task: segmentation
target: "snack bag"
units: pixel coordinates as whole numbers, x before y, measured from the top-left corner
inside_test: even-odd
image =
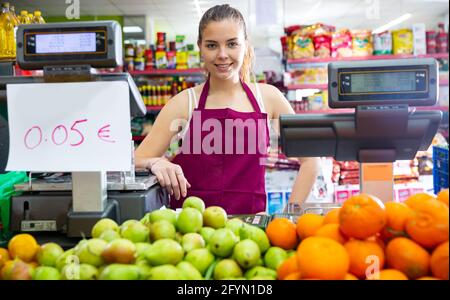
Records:
[[[368,56],[372,55],[373,51],[372,40],[371,32],[367,30],[353,30],[352,33],[352,48],[353,56]]]
[[[373,34],[373,54],[376,55],[385,55],[392,54],[392,36],[390,32],[386,31],[381,33],[375,34]]]
[[[293,59],[307,58],[311,58],[314,57],[314,46],[312,38],[308,35],[303,34],[305,33],[299,32],[297,32],[293,34],[292,39],[292,44],[291,55]]]
[[[352,50],[352,36],[349,30],[347,29],[342,29],[338,31],[333,33],[332,32],[332,36],[331,51],[332,57],[350,57],[353,55]]]
[[[397,55],[400,54],[413,54],[413,35],[412,30],[408,29],[401,29],[399,30],[393,31],[392,35],[393,37],[393,54]]]
[[[331,51],[332,33],[335,29],[334,27],[326,25],[319,23],[312,26],[313,34],[313,40],[315,52],[314,53],[315,56],[325,58],[331,56]]]

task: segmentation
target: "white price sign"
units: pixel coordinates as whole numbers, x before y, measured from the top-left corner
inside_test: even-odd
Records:
[[[131,167],[131,133],[130,122],[129,89],[127,82],[120,81],[108,82],[52,83],[22,84],[7,84],[8,117],[10,144],[7,170],[30,171],[38,172],[43,171],[128,171]]]

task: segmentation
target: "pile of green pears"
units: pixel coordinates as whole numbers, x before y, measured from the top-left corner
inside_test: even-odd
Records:
[[[39,265],[34,272],[33,279],[94,280],[174,280],[233,279],[238,280],[249,279],[272,280],[277,278],[277,269],[293,252],[288,252],[278,247],[272,247],[263,229],[245,223],[237,218],[229,219],[224,209],[218,206],[205,207],[204,201],[197,197],[189,197],[184,201],[182,209],[177,212],[171,209],[161,209],[147,213],[141,220],[128,220],[119,226],[116,222],[110,219],[100,219],[91,230],[92,238],[81,240],[74,248],[64,251],[53,244],[41,246],[45,249],[38,258]],[[45,248],[50,249],[46,253]]]

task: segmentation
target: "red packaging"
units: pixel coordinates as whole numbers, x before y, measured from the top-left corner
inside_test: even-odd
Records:
[[[331,43],[332,39],[330,34],[319,34],[321,35],[316,35],[313,37],[314,49],[314,56],[323,58],[330,57],[331,55]]]
[[[346,29],[343,29],[339,31],[332,34],[331,53],[332,57],[351,57],[353,53],[352,52],[352,37],[350,31]]]
[[[340,179],[358,179],[359,177],[359,170],[353,170],[351,171],[341,171],[340,175]]]
[[[145,60],[145,69],[148,70],[154,69],[155,64],[154,62],[154,58],[153,51],[151,49],[147,49],[144,54]]]
[[[434,31],[427,31],[426,34],[426,44],[427,52],[428,54],[432,54],[436,53],[436,39],[437,33]]]
[[[359,163],[356,161],[345,161],[343,162],[339,162],[342,171],[343,170],[359,170]]]

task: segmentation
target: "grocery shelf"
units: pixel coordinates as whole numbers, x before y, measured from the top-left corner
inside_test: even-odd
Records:
[[[197,68],[195,69],[156,69],[140,71],[132,71],[128,72],[133,76],[137,75],[156,76],[168,75],[172,76],[181,75],[203,75],[204,73],[204,69]]]
[[[336,57],[338,58],[331,57],[324,58],[316,57],[311,58],[293,59],[288,59],[286,64],[294,64],[317,63],[327,63],[337,61],[348,61],[371,60],[394,59],[420,58],[427,58],[429,57],[438,59],[441,58],[449,58],[449,53],[435,53],[437,54],[414,55],[373,55],[369,56],[351,57]]]
[[[296,111],[297,114],[329,114],[350,113],[354,113],[355,109],[348,108],[342,109],[337,109],[323,108],[325,109],[306,110]],[[439,110],[443,112],[448,112],[448,107],[446,106],[426,106],[422,107],[415,107],[416,110],[423,111],[435,110]]]
[[[150,106],[148,105],[146,106],[147,112],[160,111],[164,106],[162,105],[158,106],[150,105]]]
[[[328,84],[294,84],[292,85],[288,85],[287,88],[289,90],[308,89],[326,89],[328,88]]]

